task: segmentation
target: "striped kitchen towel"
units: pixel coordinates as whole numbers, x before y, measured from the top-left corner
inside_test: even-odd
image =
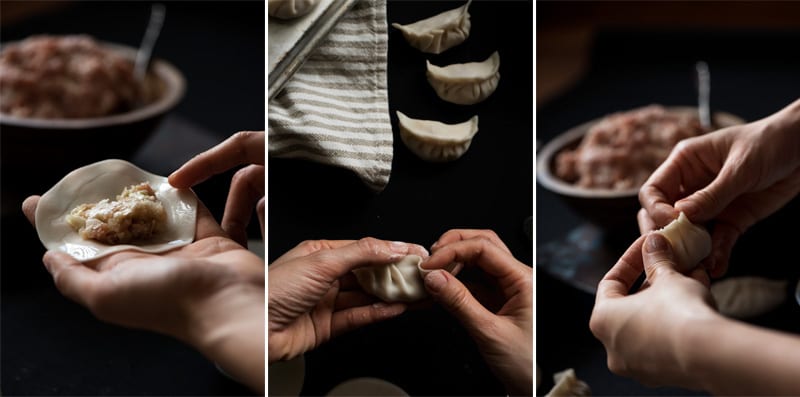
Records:
[[[268,146],[270,156],[282,158],[300,158],[349,169],[355,172],[367,186],[378,193],[389,183],[393,152],[393,140],[388,107],[387,82],[387,55],[388,43],[386,13],[386,0],[363,0],[356,3],[331,30],[279,94],[269,103]]]

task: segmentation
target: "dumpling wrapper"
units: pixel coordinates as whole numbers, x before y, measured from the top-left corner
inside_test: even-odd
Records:
[[[268,0],[268,13],[270,16],[282,19],[293,19],[307,14],[316,7],[320,0]]]
[[[497,88],[500,78],[499,70],[500,62],[499,52],[495,51],[490,57],[483,61],[448,65],[443,67],[436,66],[427,61],[427,77],[430,84],[441,99],[453,103],[463,105],[469,105],[481,102],[490,96]]]
[[[705,229],[690,222],[682,211],[678,218],[663,228],[657,231],[661,234],[670,242],[679,271],[685,273],[691,270],[699,264],[701,260],[708,256],[711,252],[712,244],[710,235]]]
[[[577,378],[573,368],[569,368],[565,370],[557,373],[553,376],[555,385],[546,395],[545,397],[576,397],[591,396],[591,389],[586,383]]]
[[[411,302],[420,300],[428,296],[424,286],[423,277],[434,270],[420,268],[422,257],[415,255],[407,255],[398,262],[382,266],[368,266],[352,270],[359,284],[364,291],[381,299],[386,302]],[[461,266],[457,264],[453,264],[444,269],[454,274],[460,270]]]
[[[445,124],[437,121],[413,119],[397,111],[401,139],[412,152],[424,160],[435,162],[442,162],[455,160],[462,156],[468,149],[474,136],[478,131],[478,115],[474,116],[466,122],[455,124]]]
[[[49,250],[59,250],[69,254],[79,261],[87,261],[125,250],[133,250],[152,253],[163,252],[189,244],[194,240],[196,224],[197,198],[190,189],[176,189],[168,183],[167,178],[147,172],[126,161],[113,159],[97,162],[72,171],[41,196],[36,209],[35,224],[38,235],[44,246]],[[162,231],[148,240],[129,244],[109,245],[82,238],[66,221],[65,217],[72,209],[81,204],[97,202],[107,198],[113,199],[124,187],[148,181],[167,213],[166,229]]]
[[[392,26],[400,30],[409,44],[423,52],[427,53],[438,54],[465,41],[469,36],[471,25],[468,9],[472,0],[469,0],[465,5],[407,25],[393,23]]]
[[[782,280],[772,280],[760,277],[747,276],[730,278],[719,281],[711,285],[710,290],[716,302],[718,311],[725,316],[741,319],[759,316],[768,312],[781,305],[786,300],[788,281]]]

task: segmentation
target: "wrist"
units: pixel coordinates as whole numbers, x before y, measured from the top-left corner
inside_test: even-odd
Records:
[[[776,138],[775,143],[780,146],[795,151],[789,155],[789,159],[794,160],[800,166],[800,100],[797,100],[778,112],[766,118],[765,134],[774,135]]]
[[[720,330],[724,328],[726,322],[730,321],[709,308],[709,315],[687,321],[686,326],[681,327],[687,334],[677,336],[675,349],[677,363],[683,374],[683,379],[687,379],[686,387],[708,390],[709,385],[706,384],[710,370],[710,366],[716,365],[714,361],[715,354],[711,349],[716,345]]]
[[[224,288],[208,296],[204,296],[187,305],[188,320],[182,339],[218,365],[234,378],[256,390],[263,389],[265,312],[264,293],[263,285],[247,283],[239,283]]]

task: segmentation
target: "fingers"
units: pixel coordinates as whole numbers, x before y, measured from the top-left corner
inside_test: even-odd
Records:
[[[340,290],[336,297],[334,308],[335,311],[343,310],[361,306],[367,306],[379,301],[378,299],[361,291],[344,291]]]
[[[37,195],[33,195],[26,198],[22,205],[22,210],[25,216],[30,223],[35,226],[35,215],[36,209],[40,198],[41,197]]]
[[[530,268],[518,261],[508,252],[506,247],[496,245],[494,241],[485,235],[481,235],[465,240],[458,241],[437,247],[434,253],[420,265],[424,269],[440,269],[448,267],[451,263],[461,263],[478,266],[484,271],[498,280],[502,284],[509,284],[521,278],[528,277]]]
[[[368,237],[333,249],[319,250],[311,254],[309,264],[314,267],[318,274],[326,276],[332,280],[337,279],[356,268],[373,265],[384,265],[396,262],[407,255],[414,254],[418,255],[426,250],[419,245],[400,242],[392,242]]]
[[[194,157],[169,176],[169,181],[172,186],[179,188],[187,188],[203,181],[214,175],[221,173],[241,164],[254,164],[263,165],[265,160],[265,133],[261,131],[240,131],[218,145]]]
[[[715,278],[722,277],[727,271],[730,257],[733,247],[741,234],[740,230],[734,226],[724,222],[716,223],[712,232],[712,254],[706,261],[707,268],[710,275]]]
[[[225,230],[232,239],[243,246],[247,246],[247,227],[250,221],[251,215],[257,204],[264,196],[264,185],[265,171],[264,166],[258,165],[251,165],[237,171],[232,180],[221,224],[222,229]]]
[[[52,276],[58,290],[65,296],[87,307],[91,306],[91,298],[101,277],[99,273],[85,266],[66,253],[57,251],[47,251],[43,257],[43,261],[47,270]]]
[[[643,235],[648,233],[653,230],[654,230],[658,227],[655,222],[648,212],[643,208],[638,211],[637,215],[637,219],[639,227],[640,234]]]
[[[642,207],[646,210],[656,227],[663,227],[677,217],[679,213],[672,205],[683,195],[682,188],[684,181],[682,168],[689,162],[685,153],[689,152],[687,141],[682,141],[670,154],[666,160],[651,175],[640,189],[639,194],[639,200]]]
[[[226,235],[225,231],[219,226],[211,213],[205,205],[198,198],[197,203],[197,216],[195,238],[196,240],[200,240],[211,237],[225,237]]]
[[[367,306],[361,306],[334,312],[331,319],[331,336],[334,337],[354,329],[358,328],[380,321],[389,319],[397,316],[403,313],[407,308],[406,304],[400,303],[394,303],[390,304],[382,302],[378,302]]]
[[[605,275],[598,285],[597,298],[598,301],[608,298],[614,298],[626,296],[644,270],[642,251],[643,244],[648,235],[643,235],[638,238],[626,251],[612,268]]]
[[[504,243],[494,231],[490,230],[462,229],[454,229],[446,232],[432,245],[431,250],[434,251],[439,247],[458,241],[468,240],[477,237],[483,237],[488,239],[493,243],[510,254],[511,252]]]
[[[426,289],[434,300],[438,302],[467,328],[475,331],[479,331],[495,321],[495,316],[480,304],[463,284],[451,274],[443,270],[436,270],[425,276],[424,281]]]
[[[680,212],[684,212],[686,216],[698,222],[704,222],[714,218],[724,210],[742,191],[744,185],[742,181],[737,181],[736,171],[731,171],[729,167],[723,167],[719,174],[710,184],[675,203],[675,209]]]
[[[282,256],[275,260],[270,266],[276,266],[314,253],[321,250],[337,248],[345,245],[352,244],[356,240],[307,240],[302,242],[282,255]]]
[[[677,266],[674,259],[674,255],[669,241],[662,235],[658,231],[648,234],[644,243],[643,258],[644,269],[650,284],[654,284],[666,273],[673,273],[677,272]]]
[[[256,210],[257,212],[261,230],[262,238],[266,239],[265,228],[265,204],[266,198],[262,197],[258,202],[256,206]]]

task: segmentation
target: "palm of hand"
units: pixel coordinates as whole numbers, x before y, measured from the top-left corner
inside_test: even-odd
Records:
[[[270,300],[268,308],[269,312],[269,332],[270,344],[283,347],[282,359],[312,349],[330,338],[332,314],[339,290],[339,281],[316,277],[301,278],[282,276],[283,273],[291,272],[302,268],[292,266],[292,261],[278,261],[271,265],[271,279],[286,280],[281,285],[270,285],[271,292],[270,297],[281,296],[280,300]]]
[[[176,329],[182,324],[189,305],[200,299],[206,299],[230,286],[242,283],[263,283],[263,263],[259,258],[231,240],[219,235],[198,240],[191,244],[161,255],[133,252],[123,252],[103,258],[93,264],[98,276],[92,282],[90,291],[84,291],[87,306],[101,320],[132,327],[157,327],[157,331],[172,334],[181,334],[183,330]],[[178,302],[178,304],[166,304],[170,302]]]

